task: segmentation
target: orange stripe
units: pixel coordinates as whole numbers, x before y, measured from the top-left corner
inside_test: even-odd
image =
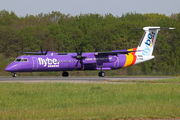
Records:
[[[133,53],[129,53],[129,55],[126,54],[126,61],[123,67],[123,68],[133,65],[136,61],[137,55],[136,57],[135,52],[131,52]],[[132,48],[134,49],[129,49],[126,51],[130,51],[137,50],[137,48]]]
[[[136,57],[135,52],[132,53],[133,57],[133,60],[131,64],[132,65],[136,62],[137,56]],[[138,49],[137,48],[133,48],[134,51]]]
[[[126,61],[123,67],[124,68],[130,66],[132,62],[133,58],[132,52],[131,54],[130,52],[128,56],[126,53]],[[126,51],[132,51],[134,49],[129,49]]]

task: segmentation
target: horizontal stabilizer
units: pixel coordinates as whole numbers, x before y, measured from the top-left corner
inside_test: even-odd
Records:
[[[149,28],[149,30],[158,30],[156,29],[161,30],[162,30],[165,29],[163,30],[170,29],[174,29],[176,28],[169,27],[167,28]]]
[[[166,28],[154,27],[145,27],[143,28],[131,29],[132,30],[158,30],[165,29],[163,30],[168,29],[176,29],[171,27]]]

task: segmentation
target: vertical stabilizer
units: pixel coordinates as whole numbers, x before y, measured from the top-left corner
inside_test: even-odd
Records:
[[[152,27],[145,27],[142,29],[132,29],[135,30],[143,30],[145,31],[137,48],[137,50],[142,50],[142,52],[136,52],[136,55],[151,56],[152,56],[152,55],[154,48],[158,32],[162,29],[176,29],[174,28],[168,28]]]
[[[145,31],[137,48],[137,50],[142,51],[140,52],[136,52],[135,54],[137,57],[135,64],[141,63],[152,59],[154,58],[153,54],[152,56],[154,48],[158,32],[162,29],[176,29],[174,28],[168,28],[152,27],[145,27],[142,29],[133,29],[136,30],[143,30]]]
[[[145,31],[137,48],[137,50],[143,50],[142,53],[139,53],[142,54],[144,56],[151,56],[153,52],[154,47],[156,40],[158,32],[160,29],[160,27],[144,27],[143,30]],[[138,52],[136,53],[139,54]]]

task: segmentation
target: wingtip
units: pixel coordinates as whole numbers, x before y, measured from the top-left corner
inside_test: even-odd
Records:
[[[171,28],[168,29],[177,29],[175,28],[169,27]]]

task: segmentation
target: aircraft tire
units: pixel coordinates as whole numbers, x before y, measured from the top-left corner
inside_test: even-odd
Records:
[[[62,75],[64,77],[68,77],[69,75],[69,73],[67,72],[63,72]]]
[[[99,77],[105,77],[106,73],[105,75],[105,72],[99,72],[98,76],[99,74]]]
[[[18,74],[14,73],[13,72],[12,77],[17,77],[17,75]]]

